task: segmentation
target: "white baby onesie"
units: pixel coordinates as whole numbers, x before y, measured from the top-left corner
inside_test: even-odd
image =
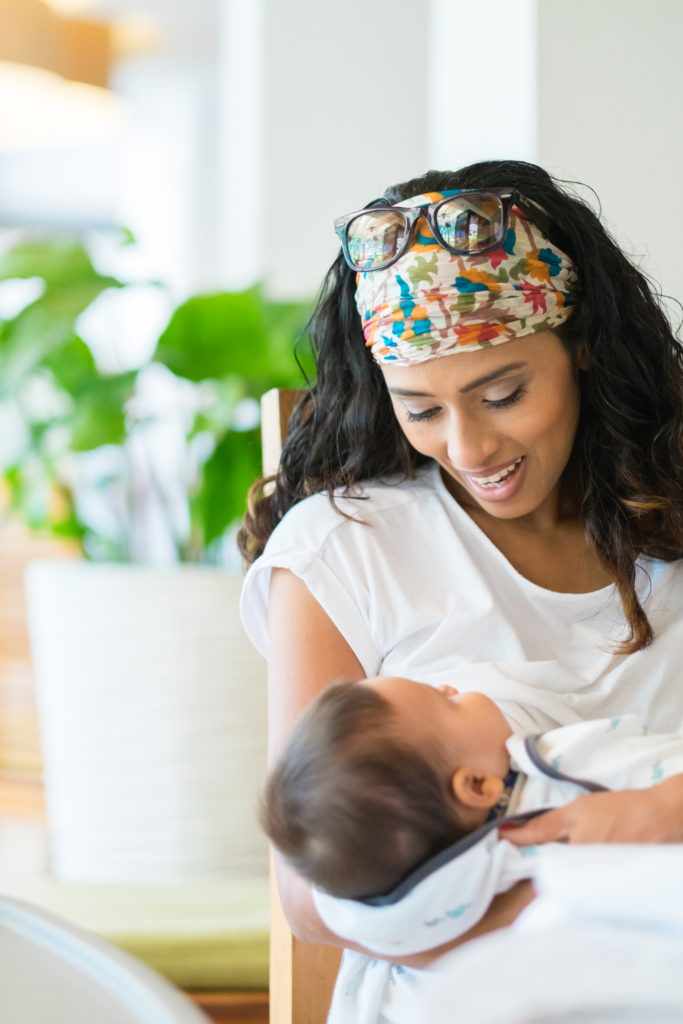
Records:
[[[497,835],[501,821],[523,821],[545,809],[562,806],[587,791],[647,788],[670,776],[683,773],[683,736],[649,734],[640,716],[631,714],[561,727],[538,736],[517,734],[507,741],[513,770],[519,772],[505,817],[493,820],[419,867],[389,894],[365,901],[336,898],[315,889],[314,900],[323,922],[335,933],[380,955],[412,954],[437,947],[465,933],[483,917],[494,896],[509,889],[518,880],[534,877],[534,864],[544,847],[518,848]]]

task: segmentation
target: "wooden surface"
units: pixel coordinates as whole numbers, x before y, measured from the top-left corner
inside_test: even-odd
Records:
[[[111,65],[114,57],[112,29],[104,23],[62,17],[40,0],[0,0],[0,60],[22,63],[46,69],[73,80],[103,87],[107,85]]]
[[[262,455],[263,471],[265,476],[275,475],[278,468],[282,446],[287,436],[289,421],[295,405],[305,394],[305,390],[285,389],[272,389],[264,394],[261,399],[262,435]]]
[[[45,819],[45,805],[42,779],[40,775],[29,773],[21,773],[6,771],[0,771],[0,817],[25,818],[41,820]]]
[[[325,945],[305,943],[294,937],[286,921],[279,898],[274,872],[271,865],[271,927],[270,974],[271,1024],[325,1024],[342,955],[342,949]]]
[[[0,812],[34,817],[43,815],[40,742],[24,591],[24,573],[29,562],[36,558],[73,557],[77,554],[74,545],[48,537],[32,535],[18,518],[10,517],[0,527]]]
[[[187,993],[187,997],[207,1015],[211,1021],[221,1024],[221,1022],[230,1022],[230,1024],[268,1024],[269,1016],[269,998],[268,993],[262,992],[249,993],[229,992],[227,993]]]
[[[286,921],[279,897],[273,868],[271,864],[270,1024],[325,1024],[342,954],[339,948],[302,942],[294,937]],[[277,472],[282,446],[287,436],[289,422],[294,406],[306,393],[301,390],[272,389],[261,397],[262,420],[263,470],[266,477]]]

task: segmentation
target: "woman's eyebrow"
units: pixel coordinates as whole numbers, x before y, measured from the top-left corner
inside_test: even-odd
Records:
[[[525,362],[517,362],[515,363],[507,364],[493,372],[472,381],[460,389],[460,393],[466,393],[476,388],[491,382],[514,370],[518,369],[527,365]]]
[[[504,366],[482,377],[478,378],[459,389],[461,393],[465,393],[499,378],[512,371],[528,365],[524,362],[516,362]],[[388,387],[388,392],[398,397],[419,397],[434,398],[435,396],[431,393],[417,391],[395,387]]]
[[[426,397],[431,398],[435,397],[434,394],[392,387],[388,388],[389,393],[401,397]]]

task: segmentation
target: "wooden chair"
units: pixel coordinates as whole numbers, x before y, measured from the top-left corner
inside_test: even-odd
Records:
[[[324,1024],[326,1019],[341,958],[341,950],[335,947],[305,943],[294,937],[287,923],[281,906],[274,874],[271,863],[271,930],[270,953],[270,1024]],[[295,404],[305,392],[275,389],[266,393],[261,399],[262,417],[263,467],[266,476],[276,472],[282,447],[287,435],[290,417]]]

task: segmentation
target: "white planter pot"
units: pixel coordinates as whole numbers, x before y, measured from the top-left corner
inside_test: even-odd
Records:
[[[53,875],[65,882],[170,882],[227,873],[266,871],[267,845],[256,820],[257,801],[266,775],[266,663],[249,642],[239,621],[238,602],[242,579],[211,569],[181,567],[167,570],[52,560],[32,563],[27,572],[27,595],[32,648],[37,682]]]

